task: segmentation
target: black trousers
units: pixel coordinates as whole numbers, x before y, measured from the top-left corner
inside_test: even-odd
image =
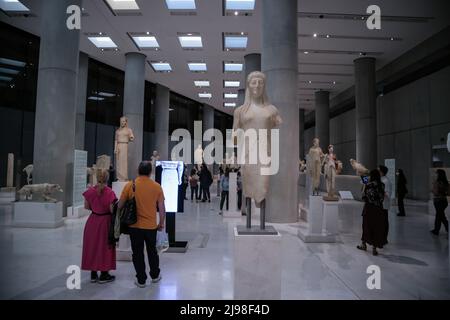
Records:
[[[405,215],[404,200],[404,196],[402,195],[398,195],[398,204],[399,214],[401,215]]]
[[[209,200],[211,199],[210,192],[210,187],[208,186],[201,186],[202,190],[203,198],[203,200]]]
[[[194,199],[194,195],[195,193],[195,198],[197,200],[199,199],[198,195],[198,191],[199,187],[198,186],[194,187],[191,186],[191,200],[193,200]]]
[[[240,191],[237,191],[238,203],[238,210],[241,210],[242,204],[242,190],[238,190]]]
[[[435,223],[434,231],[438,233],[439,233],[441,226],[441,224],[444,224],[444,226],[447,232],[449,231],[448,225],[448,221],[445,215],[445,209],[447,208],[448,204],[447,199],[434,199],[434,206],[436,210]]]
[[[145,283],[147,277],[146,272],[146,268],[144,256],[144,244],[145,244],[147,252],[150,269],[150,276],[153,280],[158,277],[160,273],[159,264],[159,257],[156,248],[156,241],[157,229],[152,230],[144,229],[133,228],[129,228],[129,232],[130,236],[132,251],[132,258],[133,264],[135,268],[137,280],[141,283]]]
[[[226,210],[229,210],[229,191],[222,191],[221,193],[220,210],[222,211],[225,200],[226,198]]]

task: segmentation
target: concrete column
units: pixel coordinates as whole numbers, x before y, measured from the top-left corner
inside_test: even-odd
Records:
[[[377,136],[376,113],[376,81],[375,58],[365,57],[354,60],[355,72],[355,91],[356,113],[356,159],[370,170],[377,168]]]
[[[305,157],[305,146],[304,142],[305,122],[305,110],[303,109],[299,109],[299,159],[304,159]]]
[[[168,88],[162,85],[158,84],[156,86],[155,113],[155,149],[159,152],[161,160],[170,160],[169,157],[169,116],[170,92]]]
[[[319,138],[321,148],[325,151],[328,147],[330,142],[329,131],[330,133],[329,125],[330,121],[329,116],[329,112],[330,108],[329,105],[329,91],[316,91],[315,94],[315,137]]]
[[[133,142],[129,143],[128,152],[128,173],[129,179],[134,179],[137,175],[137,169],[143,158],[143,128],[144,106],[145,84],[145,61],[146,57],[144,54],[131,52],[126,54],[125,82],[124,85],[124,105],[123,112],[124,116],[128,118],[128,126],[133,130],[134,138]]]
[[[262,71],[267,75],[267,92],[271,103],[278,108],[283,122],[280,128],[280,165],[278,173],[271,177],[269,194],[266,200],[266,214],[268,222],[281,223],[292,223],[298,221],[298,197],[297,193],[298,185],[297,177],[299,153],[299,113],[297,92],[298,88],[298,59],[297,0],[274,1],[270,0],[262,0]]]
[[[87,91],[88,72],[88,68],[89,58],[87,54],[80,52],[79,59],[78,79],[77,98],[76,115],[75,148],[78,150],[84,150],[85,130],[86,105]]]
[[[206,104],[203,104],[202,128],[203,134],[204,136],[205,131],[209,129],[214,129],[214,108]],[[204,141],[203,144],[203,149],[205,149],[205,147],[211,143],[211,142]]]
[[[70,30],[66,27],[67,7],[71,5],[81,5],[81,0],[50,0],[42,1],[40,34],[41,34],[36,107],[35,120],[34,151],[33,162],[34,166],[33,183],[58,183],[64,191],[63,193],[54,193],[54,197],[63,202],[64,206],[71,205],[72,199],[72,177],[75,142],[75,126],[77,91],[77,78],[79,58],[79,48],[80,34],[79,30]]]

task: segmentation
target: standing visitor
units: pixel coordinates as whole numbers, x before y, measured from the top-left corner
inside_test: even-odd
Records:
[[[189,179],[189,182],[191,190],[191,201],[192,203],[194,199],[194,195],[195,195],[195,199],[197,203],[198,201],[199,195],[198,197],[199,188],[198,186],[199,178],[197,174],[195,169],[192,169],[191,172]]]
[[[402,169],[398,169],[396,174],[397,176],[397,189],[396,187],[397,193],[397,197],[399,213],[398,212],[397,216],[405,216],[404,199],[406,195],[408,192],[406,185],[407,185],[407,181]]]
[[[211,202],[210,191],[210,187],[213,181],[211,172],[209,170],[206,165],[207,164],[202,164],[201,170],[200,173],[200,187],[202,191],[202,202],[207,202],[205,201]]]
[[[156,248],[157,232],[165,229],[165,213],[164,194],[161,186],[150,178],[152,167],[150,161],[144,161],[140,163],[138,170],[138,177],[133,181],[127,183],[122,192],[118,207],[120,211],[124,206],[127,201],[135,197],[137,214],[137,222],[129,227],[129,231],[132,250],[132,259],[136,274],[135,284],[140,288],[145,288],[147,279],[145,261],[144,258],[144,243],[146,248],[150,270],[150,275],[152,283],[158,283],[161,279],[159,264],[159,256]],[[157,221],[157,207],[159,210],[159,224]]]
[[[449,195],[449,185],[445,170],[439,169],[436,172],[437,175],[436,180],[433,184],[432,192],[434,197],[433,201],[436,212],[435,220],[434,229],[430,231],[434,235],[438,236],[441,228],[441,224],[443,224],[448,234],[448,221],[445,215],[445,209],[447,208],[448,204],[447,196]]]
[[[222,176],[220,180],[221,194],[220,209],[219,214],[223,214],[223,206],[226,199],[226,210],[229,210],[229,176],[230,170],[227,168]]]
[[[113,206],[117,199],[112,189],[107,186],[108,180],[108,171],[101,169],[96,172],[97,185],[91,187],[83,193],[85,200],[85,209],[92,211],[86,223],[83,238],[83,245],[81,269],[91,271],[91,283],[97,282],[101,284],[113,281],[115,280],[115,276],[109,274],[109,270],[116,270],[116,250],[114,245],[109,244],[108,239],[108,234],[111,222],[111,214],[113,210]],[[98,278],[98,271],[102,272]]]
[[[363,227],[362,241],[361,245],[356,246],[358,249],[363,251],[367,250],[367,244],[372,245],[373,247],[372,252],[374,256],[378,255],[377,248],[382,248],[387,243],[386,236],[383,203],[384,197],[385,195],[384,186],[381,180],[380,174],[378,170],[372,170],[370,173],[370,178],[368,183],[364,186],[363,193],[363,199],[365,203],[362,214],[363,220],[362,229]]]
[[[243,194],[242,185],[242,177],[240,171],[238,171],[237,176],[237,188],[238,206],[238,210],[241,210],[242,206],[242,192]]]

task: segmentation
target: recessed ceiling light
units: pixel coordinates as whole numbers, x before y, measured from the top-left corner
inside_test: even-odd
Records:
[[[0,0],[0,9],[7,12],[29,12],[30,10],[18,0]]]
[[[208,99],[212,98],[212,94],[210,93],[200,93],[198,94],[199,98],[208,98]]]
[[[27,64],[24,62],[15,60],[4,58],[0,58],[0,63],[3,64],[9,65],[17,67],[23,67]]]
[[[151,62],[151,65],[153,69],[157,72],[168,72],[172,71],[171,65],[169,63],[165,62]]]
[[[244,32],[241,32],[241,35],[244,35]]]
[[[204,80],[198,80],[194,81],[195,86],[200,87],[209,87],[210,85],[210,81]]]
[[[236,93],[224,93],[224,98],[227,99],[234,99],[238,98],[238,94]]]
[[[330,34],[329,36],[327,33],[326,38],[330,38]]]
[[[20,71],[18,70],[6,68],[0,67],[0,73],[6,74],[10,74],[15,75],[19,73]]]
[[[311,80],[307,82],[310,84],[313,82]]]
[[[98,96],[107,97],[114,97],[117,95],[113,93],[104,92],[100,92],[99,91]]]
[[[228,87],[237,88],[240,86],[240,81],[225,80],[224,83],[224,87]]]
[[[188,63],[188,67],[190,71],[194,71],[196,72],[203,71],[207,71],[207,68],[206,63],[196,62],[190,62],[192,63]]]
[[[255,0],[226,0],[225,9],[228,10],[243,10],[247,11],[254,10],[255,4]]]
[[[134,36],[132,37],[134,41],[139,48],[158,48],[159,46],[159,44],[155,36]]]
[[[304,54],[309,54],[309,52],[308,51],[304,51]]]
[[[166,0],[166,4],[169,10],[194,10],[196,9],[195,0]]]
[[[389,39],[392,41],[395,39],[392,37]]]
[[[117,48],[117,46],[112,40],[110,37],[88,37],[89,40],[98,48],[103,48],[101,49],[108,48]]]
[[[337,84],[336,83],[336,81],[333,81],[333,85]]]
[[[231,63],[225,63],[224,67],[224,71],[227,72],[242,72],[243,70],[243,64],[241,63],[235,63],[229,62]]]
[[[151,32],[146,32],[147,35],[151,34],[149,33]]]
[[[102,101],[106,99],[102,97],[93,96],[89,96],[91,97],[88,97],[88,100],[98,101]]]
[[[225,36],[225,47],[228,48],[246,48],[247,46],[247,44],[248,38],[244,36]]]
[[[106,0],[106,1],[112,10],[116,11],[125,10],[138,10],[140,9],[135,0]]]
[[[236,107],[236,103],[232,102],[233,103],[229,102],[225,102],[227,103],[224,103],[224,107]]]
[[[203,47],[202,42],[202,38],[199,36],[179,36],[179,41],[182,47],[185,48],[201,48]]]
[[[317,37],[317,33],[315,33],[314,32],[313,37]]]

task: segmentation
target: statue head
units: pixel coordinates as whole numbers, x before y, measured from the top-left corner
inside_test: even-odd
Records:
[[[329,145],[328,148],[329,153],[333,153],[334,149],[333,145]]]
[[[158,156],[158,151],[154,150],[153,153],[154,158],[155,157]]]
[[[318,138],[314,138],[313,141],[313,146],[315,147],[319,147],[320,140]]]
[[[265,105],[269,104],[269,102],[266,91],[266,78],[265,74],[259,71],[254,71],[249,74],[246,80],[246,88],[244,105],[247,109],[253,100],[261,100],[262,104]]]
[[[120,120],[120,127],[122,128],[127,127],[128,123],[128,121],[127,117],[121,117]]]

